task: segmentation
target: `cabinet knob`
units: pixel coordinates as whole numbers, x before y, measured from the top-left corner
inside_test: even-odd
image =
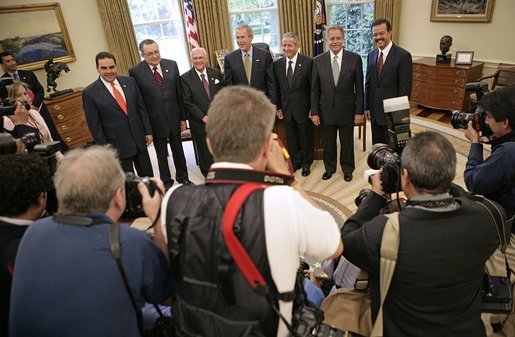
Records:
[[[69,143],[73,140],[69,137],[66,137],[65,140],[68,144]]]
[[[61,109],[59,105],[57,105],[57,104],[53,106],[53,110],[56,111],[60,111],[60,109]]]
[[[61,126],[62,130],[67,130],[68,129],[67,125],[63,125]]]
[[[62,120],[66,117],[64,115],[60,114],[58,115],[57,116],[58,121],[59,120]]]

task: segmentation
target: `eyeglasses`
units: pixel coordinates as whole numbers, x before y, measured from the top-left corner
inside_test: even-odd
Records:
[[[159,50],[157,50],[157,51],[145,53],[144,56],[152,56],[156,55],[154,56],[159,56],[160,54]]]

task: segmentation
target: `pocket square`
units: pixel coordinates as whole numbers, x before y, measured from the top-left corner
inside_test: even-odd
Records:
[[[217,79],[214,79],[214,84],[217,84],[221,82]],[[212,78],[212,80],[213,80],[213,79]]]

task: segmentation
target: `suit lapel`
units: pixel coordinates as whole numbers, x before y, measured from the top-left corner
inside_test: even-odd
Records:
[[[239,49],[235,51],[235,61],[236,61],[234,65],[235,66],[234,73],[245,74],[245,70],[243,62],[242,53],[243,52]],[[245,75],[245,80],[247,81],[247,85],[251,85],[250,84],[247,79]],[[251,75],[252,77],[252,72]]]
[[[294,72],[293,71],[292,84],[292,88],[300,75],[301,76],[303,69],[302,71],[303,59],[300,54],[298,54]]]
[[[117,111],[125,117],[127,116],[125,114],[118,104],[116,100],[101,80],[100,77],[97,81],[97,89],[99,93],[100,96],[110,104],[113,109],[113,111]],[[121,85],[123,89],[123,86],[119,79],[120,86]],[[124,89],[124,94],[127,95],[127,94]]]
[[[381,75],[378,79],[378,83],[383,79],[384,75],[387,71],[388,69],[392,67],[393,61],[396,56],[396,53],[397,51],[394,44],[392,46],[385,61],[384,60],[383,69]],[[376,59],[376,64],[377,62],[377,57]]]
[[[259,56],[257,52],[256,53],[257,48],[253,47],[252,61],[251,72],[251,83],[249,83],[250,85],[253,81],[252,80],[254,79],[257,74],[257,69],[260,62],[263,62],[262,58]]]
[[[159,86],[155,78],[152,70],[147,62],[143,61],[141,64],[142,69],[141,70],[149,82],[157,88],[159,88]],[[162,65],[161,68],[164,73]]]
[[[207,73],[208,77],[208,81],[210,90],[210,95],[211,97],[209,98],[210,102],[215,94],[216,94],[215,89],[216,89],[215,85],[215,81],[217,80],[212,70],[207,67],[206,68]],[[206,96],[207,98],[207,93]]]
[[[346,70],[350,68],[350,61],[349,57],[347,57],[345,50],[343,50],[342,57],[338,81],[337,86],[341,83],[344,76],[344,74],[346,71]]]

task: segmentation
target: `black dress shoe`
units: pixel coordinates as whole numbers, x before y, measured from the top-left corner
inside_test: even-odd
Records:
[[[348,182],[352,180],[353,176],[353,175],[349,173],[345,173],[344,176],[344,180]]]
[[[174,184],[174,180],[171,181],[167,182],[164,183],[165,192],[166,191],[168,191]]]
[[[309,166],[303,166],[302,169],[302,176],[307,176],[311,173],[310,168]]]
[[[324,180],[328,180],[331,179],[331,178],[333,174],[334,173],[325,172],[323,175],[322,179]]]
[[[301,165],[293,165],[292,169],[293,167],[293,172],[294,172],[300,169],[301,167]]]

